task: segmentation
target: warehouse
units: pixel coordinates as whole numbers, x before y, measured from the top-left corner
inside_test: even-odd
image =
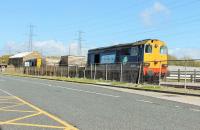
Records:
[[[46,63],[43,63],[47,66],[59,66],[59,65],[61,58],[60,56],[47,56],[44,61]]]
[[[84,56],[78,56],[66,55],[68,56],[63,56],[61,57],[60,66],[75,66],[73,65],[81,66],[85,66],[86,64],[86,57]]]
[[[30,65],[34,63],[30,62],[31,61],[40,61],[37,59],[41,59],[42,58],[41,54],[35,51],[32,52],[25,52],[19,53],[15,55],[9,57],[9,65],[13,65],[15,67],[22,67],[26,65],[27,66],[32,66]]]

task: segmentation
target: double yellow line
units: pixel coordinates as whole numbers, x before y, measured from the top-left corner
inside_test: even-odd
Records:
[[[12,98],[16,99],[21,102],[20,104],[16,104],[11,106],[1,108],[0,110],[6,111],[21,112],[33,112],[32,114],[21,117],[14,119],[3,122],[0,122],[0,125],[10,125],[27,126],[32,127],[49,128],[53,128],[67,130],[78,130],[78,129],[68,123],[53,115],[39,108],[24,100],[16,96],[12,96]],[[16,121],[22,120],[28,118],[35,117],[33,116],[37,116],[40,115],[45,115],[50,118],[64,126],[43,125],[37,124],[21,123],[16,123]],[[4,108],[8,108],[17,106],[19,105],[26,105],[34,109],[36,111],[29,111],[13,110],[7,110]],[[10,97],[6,97],[4,98],[8,98]]]

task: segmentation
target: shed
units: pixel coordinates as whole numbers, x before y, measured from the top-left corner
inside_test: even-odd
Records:
[[[86,64],[86,57],[84,56],[76,56],[68,55],[66,56],[61,56],[61,59],[60,66],[74,66],[72,65],[85,66]]]
[[[41,59],[42,58],[41,54],[35,51],[31,52],[25,52],[19,53],[9,57],[9,65],[12,65],[16,67],[20,67],[24,66],[26,61],[34,60]]]
[[[48,66],[58,66],[60,62],[61,58],[60,56],[49,56],[45,58],[45,65]]]

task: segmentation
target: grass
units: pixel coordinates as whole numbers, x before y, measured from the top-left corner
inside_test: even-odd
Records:
[[[37,78],[46,79],[57,80],[69,82],[74,82],[90,84],[95,84],[108,85],[116,87],[125,88],[141,90],[158,91],[162,91],[173,92],[182,93],[195,94],[200,96],[200,90],[194,90],[190,89],[178,88],[162,86],[155,85],[143,84],[137,85],[137,84],[121,82],[114,81],[98,80],[89,79],[79,78],[69,78],[65,77],[47,76],[36,76],[23,74],[9,73],[4,73],[2,74],[17,76],[26,77]]]

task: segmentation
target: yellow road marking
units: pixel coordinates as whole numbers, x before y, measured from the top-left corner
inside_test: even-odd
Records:
[[[0,101],[6,101],[11,99],[1,99],[0,97]]]
[[[35,110],[39,112],[37,113],[36,113],[28,115],[14,119],[9,120],[5,122],[0,122],[0,124],[7,125],[11,125],[28,126],[39,127],[48,128],[52,128],[68,130],[78,130],[78,129],[64,121],[53,115],[39,108],[24,100],[5,91],[0,89],[0,91],[1,91],[11,96],[3,96],[4,98],[11,99],[16,99],[16,100],[21,102],[22,103],[18,104],[7,106],[0,108],[2,111],[2,109],[4,110],[8,108],[13,108],[19,106],[26,105]],[[42,114],[59,123],[63,125],[63,126],[44,125],[27,123],[15,123],[15,121],[18,121],[24,119],[29,118],[40,115],[41,114]],[[12,111],[18,111],[18,110],[9,110]],[[19,112],[20,111],[22,110],[19,110]]]
[[[24,105],[24,103],[18,103],[20,104],[6,106],[5,107],[1,107],[0,109],[4,109],[11,108]]]
[[[14,119],[13,119],[0,123],[1,125],[9,123],[13,123],[13,122],[21,120],[32,117],[42,114],[40,112],[39,113],[35,113],[35,114],[28,115]]]
[[[58,126],[44,125],[35,124],[21,123],[8,123],[4,125],[14,125],[23,126],[36,127],[45,128],[49,128],[62,129],[67,130],[65,126]],[[71,130],[73,130],[72,128]],[[70,130],[70,129],[69,128],[69,130]]]
[[[51,114],[35,106],[31,104],[26,101],[24,101],[24,100],[20,98],[15,96],[15,98],[22,102],[23,103],[27,105],[40,112],[52,119],[58,122],[66,127],[65,130],[68,130],[66,129],[71,130],[79,130],[66,122]]]
[[[20,102],[0,102],[0,104],[18,104]]]
[[[12,110],[0,109],[0,111],[5,111],[12,112],[16,112],[29,113],[36,113],[38,111],[32,111],[20,110]]]
[[[0,96],[0,99],[3,99],[1,98],[6,99],[11,99],[15,97],[11,96]]]

